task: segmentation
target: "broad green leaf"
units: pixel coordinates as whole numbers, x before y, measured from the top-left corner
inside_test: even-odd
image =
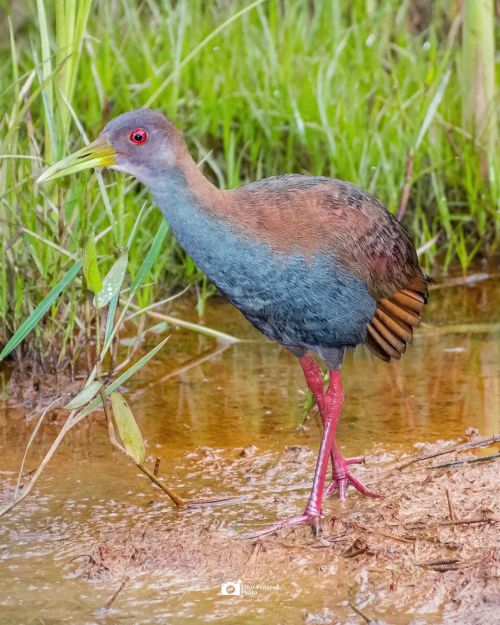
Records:
[[[95,296],[94,303],[97,308],[105,307],[120,290],[125,275],[128,259],[128,254],[124,254],[119,257],[103,280],[102,288]]]
[[[98,266],[96,248],[94,234],[92,233],[87,240],[84,248],[83,269],[84,276],[88,287],[95,295],[100,292],[103,286]]]
[[[98,381],[95,381],[84,387],[81,392],[76,395],[69,403],[64,406],[65,409],[72,410],[79,408],[87,403],[92,400],[99,390],[102,384]]]
[[[48,294],[29,316],[21,325],[8,342],[0,353],[0,361],[10,354],[38,324],[43,316],[56,300],[65,287],[72,282],[72,281],[82,268],[82,261],[78,260],[74,264]]]
[[[142,435],[133,415],[131,410],[126,401],[118,391],[114,391],[110,396],[113,414],[114,419],[123,444],[127,452],[138,464],[142,464],[145,459],[145,447]]]

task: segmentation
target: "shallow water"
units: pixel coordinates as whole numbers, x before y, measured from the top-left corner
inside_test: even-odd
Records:
[[[192,623],[215,620],[230,623],[363,623],[362,618],[342,607],[342,571],[335,571],[325,580],[300,575],[300,562],[295,562],[296,578],[290,578],[290,570],[265,583],[281,587],[238,599],[219,596],[221,579],[197,576],[196,567],[186,576],[145,573],[130,579],[108,612],[100,610],[119,587],[118,578],[106,574],[91,582],[77,576],[78,558],[85,555],[84,547],[103,534],[152,522],[160,516],[178,522],[178,513],[129,463],[110,447],[102,419],[95,417],[72,432],[38,484],[33,495],[0,522],[0,623],[4,625],[72,623],[78,625],[118,623]],[[221,300],[213,300],[207,307],[205,324],[248,340],[221,350],[213,339],[176,329],[160,356],[127,386],[127,397],[147,441],[148,453],[161,459],[161,473],[182,495],[254,494],[233,505],[188,512],[182,519],[191,530],[213,519],[226,525],[228,540],[266,520],[299,511],[305,502],[313,464],[320,436],[318,417],[303,418],[304,381],[295,357],[259,336],[235,310]],[[414,452],[416,442],[457,439],[470,427],[478,428],[483,436],[500,430],[500,282],[491,280],[470,285],[434,290],[425,319],[427,326],[417,333],[414,344],[400,362],[383,364],[361,348],[347,357],[343,369],[346,401],[337,436],[345,455]],[[0,409],[0,478],[10,485],[33,426],[19,410]],[[273,472],[273,463],[287,447],[300,446],[294,470],[288,475]],[[413,623],[440,623],[431,599],[416,608]],[[61,422],[47,422],[39,439],[46,448],[55,435]],[[238,462],[254,455],[261,459],[260,469],[235,471]],[[396,610],[384,615],[389,623],[409,623],[409,616]],[[171,314],[188,318],[192,302],[177,303]],[[177,370],[203,354],[208,359],[175,375]],[[370,484],[370,465],[355,470]],[[29,459],[27,469],[35,468],[40,452]],[[341,505],[332,499],[325,506],[330,511]],[[263,494],[260,501],[255,498],[256,489]],[[339,609],[343,620],[334,621]]]

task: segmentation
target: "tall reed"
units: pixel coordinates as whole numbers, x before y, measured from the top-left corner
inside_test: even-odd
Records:
[[[495,53],[494,30],[494,5],[493,0],[464,0],[463,30],[463,71],[464,105],[463,109],[465,126],[473,133],[481,151],[485,176],[489,166],[493,164],[496,153],[496,143],[498,134],[497,121],[497,112],[495,98]]]

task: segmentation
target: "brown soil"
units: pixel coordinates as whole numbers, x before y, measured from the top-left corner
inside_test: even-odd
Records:
[[[385,455],[370,458],[371,471],[377,466],[378,478],[375,483],[386,496],[380,500],[369,500],[350,494],[348,509],[325,517],[321,534],[315,537],[308,527],[284,531],[258,540],[242,540],[230,525],[213,521],[213,509],[180,510],[176,519],[137,522],[132,528],[116,530],[112,524],[102,527],[98,535],[86,539],[71,566],[76,574],[92,580],[130,580],[149,572],[161,573],[185,580],[215,586],[228,579],[242,579],[247,584],[281,583],[291,576],[298,583],[314,576],[320,589],[334,577],[341,580],[335,589],[339,606],[358,614],[359,622],[375,622],[381,615],[399,610],[416,618],[424,605],[426,612],[442,613],[442,621],[415,620],[411,623],[437,622],[474,625],[500,623],[500,584],[499,523],[500,485],[498,460],[470,463],[439,469],[434,466],[454,461],[454,455],[444,455],[400,469],[395,457]],[[306,452],[299,447],[284,452],[276,467],[278,485],[280,475],[288,472],[291,464]],[[260,473],[270,460],[251,453],[247,471]],[[304,613],[304,623],[333,623],[346,621],[322,620],[321,614]],[[422,446],[421,454],[432,453],[445,447],[444,443]],[[240,457],[232,467],[236,473],[242,468]],[[461,453],[459,459],[479,457]],[[495,453],[489,446],[487,454]]]
[[[50,372],[46,374],[38,370],[26,366],[22,369],[16,368],[11,371],[6,371],[8,378],[4,392],[5,396],[4,403],[5,407],[23,408],[28,411],[28,417],[31,413],[39,414],[50,404],[59,399],[55,407],[62,407],[67,403],[83,388],[86,377],[81,373],[77,379],[71,379],[67,372],[63,372],[56,376]]]

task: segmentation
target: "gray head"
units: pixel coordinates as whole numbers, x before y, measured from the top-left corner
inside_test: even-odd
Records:
[[[118,116],[107,124],[100,135],[116,150],[116,156],[115,163],[110,167],[119,171],[131,174],[146,183],[157,174],[175,168],[176,162],[184,145],[182,135],[171,122],[159,110],[145,109],[139,109]]]
[[[108,123],[95,141],[57,163],[44,172],[39,178],[41,182],[95,166],[106,166],[119,171],[131,174],[146,184],[151,185],[158,175],[173,170],[188,154],[181,132],[160,111],[149,109],[138,109],[118,116]]]

